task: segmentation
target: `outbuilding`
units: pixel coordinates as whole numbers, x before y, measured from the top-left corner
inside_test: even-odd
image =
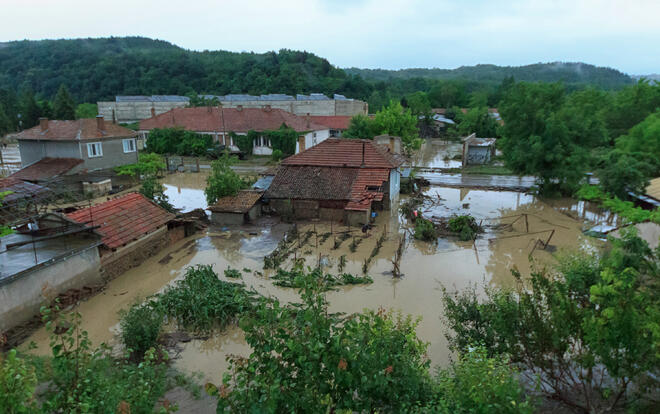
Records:
[[[220,225],[239,225],[254,222],[261,214],[261,205],[259,201],[263,195],[263,191],[255,190],[241,190],[235,195],[221,198],[213,205],[207,208],[211,213],[211,222]]]

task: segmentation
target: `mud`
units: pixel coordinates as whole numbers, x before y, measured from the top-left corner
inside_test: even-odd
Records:
[[[397,199],[392,209],[381,212],[369,233],[334,223],[298,223],[298,230],[301,235],[310,230],[317,231],[282,266],[289,267],[294,260],[302,257],[309,266],[321,264],[327,272],[338,273],[342,255],[346,258],[343,271],[361,275],[365,258],[370,256],[379,237],[385,232],[387,238],[369,266],[368,273],[374,280],[373,284],[345,286],[326,294],[331,311],[352,313],[384,307],[422,318],[418,331],[419,336],[429,343],[429,355],[434,365],[445,365],[451,357],[446,344],[442,299],[443,287],[451,292],[471,286],[511,286],[515,282],[510,270],[517,269],[526,274],[534,267],[551,266],[554,262],[552,252],[578,248],[597,249],[601,242],[583,235],[584,220],[603,216],[588,205],[570,200],[544,201],[522,193],[459,189],[432,186],[425,191],[430,198],[420,209],[424,216],[445,217],[454,214],[471,214],[484,225],[485,231],[474,243],[441,237],[435,244],[413,240],[411,225],[399,216]],[[136,302],[163,289],[166,285],[183,276],[188,265],[211,264],[221,276],[226,266],[244,270],[242,282],[264,295],[274,296],[283,301],[297,301],[299,296],[294,290],[275,286],[269,279],[272,271],[263,270],[263,258],[275,248],[291,225],[280,222],[278,218],[264,217],[256,225],[235,227],[210,226],[203,234],[177,243],[112,281],[102,293],[80,304],[76,310],[83,315],[83,326],[95,344],[102,342],[117,344],[118,312]],[[174,363],[177,368],[189,372],[201,371],[205,381],[219,382],[228,365],[225,359],[228,354],[249,355],[249,347],[240,328],[231,328],[206,340],[196,339],[181,344]],[[204,173],[172,174],[164,179],[169,190],[181,196],[170,197],[177,207],[189,209],[203,207]],[[402,236],[407,241],[400,262],[401,277],[394,277],[392,259]],[[25,342],[36,341],[40,353],[48,353],[48,340],[45,330],[41,329]],[[335,238],[347,231],[352,236],[333,250]],[[546,242],[552,232],[552,237],[546,249],[538,247],[537,239]],[[353,237],[360,241],[353,253],[350,248]],[[324,239],[323,233],[334,233]]]

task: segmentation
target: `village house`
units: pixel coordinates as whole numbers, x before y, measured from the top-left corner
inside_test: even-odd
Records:
[[[213,136],[214,141],[227,146],[233,151],[239,150],[230,133],[238,135],[247,135],[249,131],[259,132],[277,130],[284,126],[291,128],[299,134],[296,146],[295,153],[318,144],[330,136],[330,127],[314,122],[310,116],[298,116],[280,109],[276,109],[266,105],[262,108],[244,108],[240,105],[234,108],[210,107],[176,108],[166,112],[140,122],[139,135],[141,139],[146,139],[150,130],[157,128],[171,128],[178,127],[201,134],[208,134]],[[272,146],[267,136],[260,136],[253,141],[253,154],[260,155],[272,155]]]
[[[388,208],[392,199],[398,197],[400,186],[401,167],[405,159],[399,154],[394,153],[389,146],[379,145],[370,140],[348,139],[337,139],[331,138],[311,148],[283,160],[272,182],[264,194],[264,200],[268,203],[271,210],[286,218],[295,219],[320,219],[347,223],[353,225],[359,225],[368,223],[372,210]]]
[[[29,225],[18,226],[14,233],[0,238],[0,332],[5,331],[26,321],[39,313],[40,306],[45,302],[51,302],[60,294],[68,290],[102,283],[100,272],[101,264],[98,246],[102,245],[101,236],[94,227],[78,223],[58,213],[47,213],[31,220]]]
[[[39,125],[16,134],[23,168],[37,164],[42,160],[47,159],[50,164],[54,163],[53,159],[79,160],[76,165],[71,166],[72,162],[68,161],[66,165],[72,167],[62,173],[69,174],[85,170],[90,171],[109,169],[123,165],[136,163],[138,159],[135,131],[109,122],[105,122],[103,116],[97,116],[96,119],[62,120],[51,120],[41,117]]]
[[[346,116],[336,115],[334,116],[311,116],[312,121],[318,124],[327,126],[329,129],[329,133],[330,137],[338,138],[342,136],[343,132],[349,128],[351,120],[353,116]]]
[[[259,201],[263,195],[263,191],[257,190],[241,190],[235,195],[221,198],[213,205],[207,208],[211,213],[211,222],[215,224],[224,225],[236,225],[252,223],[261,215],[261,205]]]
[[[494,158],[496,149],[495,146],[496,138],[477,138],[474,133],[463,139],[463,144],[462,163],[463,167],[470,165],[487,164],[491,162]]]
[[[186,230],[186,226],[176,222],[175,215],[162,208],[139,193],[129,193],[120,197],[66,214],[68,218],[78,223],[93,227],[98,226],[98,232],[103,235],[99,249],[99,253],[103,278],[109,280],[140,264],[147,258],[155,254],[163,248],[189,235],[190,231]]]

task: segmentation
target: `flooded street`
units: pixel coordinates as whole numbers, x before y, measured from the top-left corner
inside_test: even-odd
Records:
[[[342,255],[346,260],[344,272],[362,275],[363,260],[369,256],[381,234],[386,232],[386,241],[369,266],[368,273],[374,280],[374,284],[343,287],[327,293],[331,311],[349,313],[382,307],[423,318],[417,333],[430,344],[429,355],[434,365],[445,365],[449,358],[442,317],[442,287],[454,292],[472,285],[511,286],[514,281],[510,271],[515,267],[525,274],[534,266],[547,266],[553,263],[552,253],[565,248],[597,248],[601,242],[583,235],[584,220],[602,220],[602,214],[585,204],[569,200],[544,201],[525,193],[461,189],[431,185],[424,193],[429,197],[420,210],[425,217],[445,217],[455,214],[471,214],[485,226],[485,232],[479,236],[474,244],[441,237],[435,244],[413,240],[410,224],[398,214],[398,199],[391,210],[379,212],[375,225],[367,237],[358,229],[327,222],[298,223],[299,235],[311,230],[317,230],[296,252],[296,257],[304,257],[307,265],[314,267],[321,261],[326,272],[337,273]],[[221,276],[227,265],[243,271],[243,282],[264,295],[271,295],[286,301],[298,300],[295,290],[274,286],[269,279],[270,272],[263,270],[263,257],[272,251],[291,225],[282,222],[276,217],[262,217],[257,225],[223,228],[213,225],[203,233],[176,243],[109,283],[106,290],[76,307],[83,316],[83,325],[94,343],[117,343],[118,313],[137,301],[157,292],[184,274],[188,266],[210,263]],[[195,340],[182,344],[183,350],[175,358],[175,367],[187,372],[202,372],[204,380],[218,383],[227,367],[225,357],[229,354],[250,354],[240,328],[230,328],[206,340]],[[185,211],[206,207],[203,191],[206,175],[202,173],[178,173],[165,177],[164,184],[171,203]],[[334,236],[330,235],[323,241],[322,234],[332,232],[350,231],[359,244],[353,253],[349,248],[352,239],[345,240],[334,250]],[[394,278],[392,259],[401,237],[406,237],[406,246],[401,262],[401,277]],[[39,346],[37,352],[48,352],[46,330],[40,329],[26,342],[35,341]],[[535,248],[537,240],[549,240],[548,249]],[[427,149],[428,160],[438,158],[432,144]],[[290,267],[294,255],[283,266]]]

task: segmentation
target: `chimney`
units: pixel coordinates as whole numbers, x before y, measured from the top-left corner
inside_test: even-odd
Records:
[[[242,112],[243,106],[241,105],[237,105],[236,108],[236,110],[240,112],[241,110]]]
[[[395,151],[395,140],[393,136],[390,136],[389,139],[389,144],[390,152],[394,153]]]
[[[105,130],[105,126],[104,119],[103,115],[99,115],[96,117],[97,125],[97,129],[102,131]]]
[[[45,131],[48,130],[48,118],[44,117],[40,117],[39,119],[40,127],[41,131]]]
[[[307,112],[305,117],[306,121],[306,127],[309,128],[311,124],[311,119],[310,114],[311,113]]]
[[[267,104],[269,105],[265,105],[263,108],[264,111],[266,112],[270,112],[271,110],[271,105]]]
[[[151,109],[151,117],[155,117],[156,116],[155,107],[152,106]]]

